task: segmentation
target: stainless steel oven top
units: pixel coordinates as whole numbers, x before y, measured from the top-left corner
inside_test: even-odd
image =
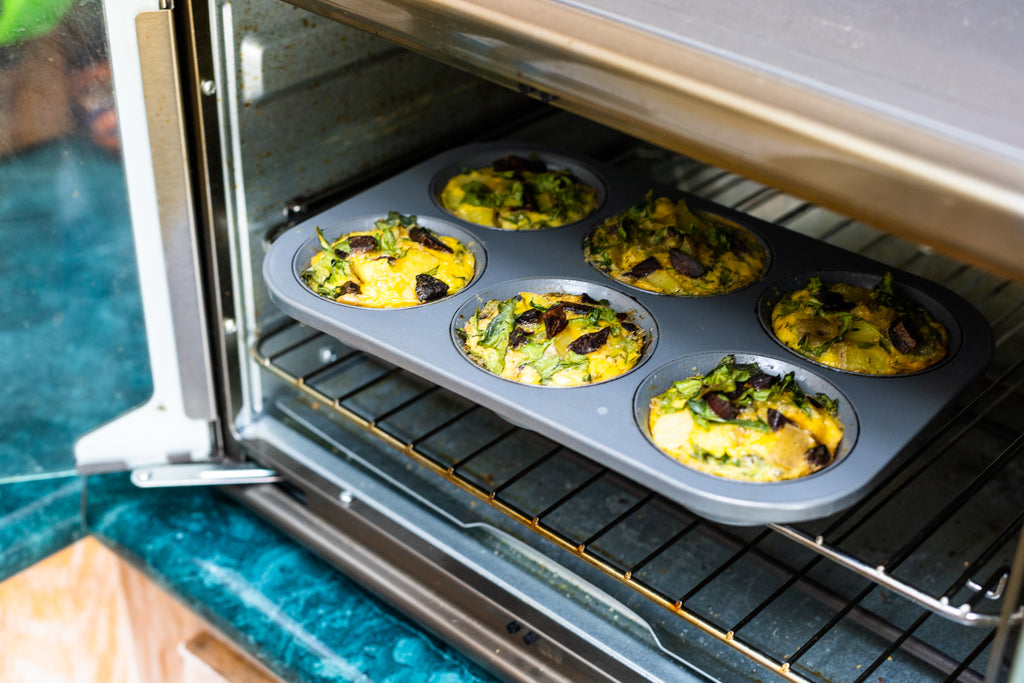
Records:
[[[1020,279],[1024,274],[1024,122],[1018,113],[1024,104],[1024,80],[1018,76],[1024,48],[1018,36],[1024,21],[1024,5],[1005,1],[884,4],[798,1],[782,3],[657,2],[653,0],[526,0],[522,2],[435,0],[348,1],[338,0],[292,0],[295,4],[383,35],[409,48],[501,82],[656,143],[797,194],[883,229],[895,231]]]

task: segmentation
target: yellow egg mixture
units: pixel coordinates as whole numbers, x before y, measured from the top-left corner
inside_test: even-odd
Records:
[[[845,283],[825,284],[818,278],[811,278],[806,286],[784,295],[772,312],[772,329],[781,342],[801,354],[828,366],[853,372],[877,375],[893,375],[919,371],[933,365],[947,354],[948,332],[923,308],[894,293],[891,274],[887,273],[875,288],[859,287]]]
[[[664,197],[653,199],[649,193],[645,200],[616,216],[606,219],[585,240],[584,251],[588,262],[615,279],[646,290],[677,296],[704,296],[725,293],[744,287],[760,278],[765,268],[766,254],[760,242],[745,227],[711,214],[691,212],[683,199],[676,202]]]
[[[712,372],[675,382],[669,390],[651,400],[649,426],[652,440],[663,451],[687,466],[709,474],[745,481],[767,482],[798,478],[817,471],[833,461],[845,429],[837,416],[837,402],[821,394],[812,397],[805,394],[790,374],[781,378],[766,374],[755,364],[737,364],[732,356],[726,356]]]
[[[441,194],[441,203],[449,211],[463,219],[476,224],[512,230],[526,230],[561,226],[581,220],[594,211],[597,203],[596,190],[577,179],[568,170],[550,169],[540,159],[509,156],[495,161],[491,166],[475,169],[468,169],[448,181]]]
[[[524,292],[504,301],[492,300],[476,311],[461,329],[465,350],[469,357],[492,373],[517,382],[566,387],[603,381],[625,373],[638,363],[644,350],[646,335],[641,328],[603,302],[599,302],[582,295],[554,293],[542,294]]]
[[[321,250],[312,257],[310,265],[301,275],[301,279],[316,293],[339,302],[357,306],[380,308],[406,307],[435,300],[456,293],[467,285],[474,277],[475,259],[472,252],[455,238],[437,234],[417,224],[416,217],[391,212],[386,219],[376,220],[374,230],[348,232],[329,244],[317,227]]]

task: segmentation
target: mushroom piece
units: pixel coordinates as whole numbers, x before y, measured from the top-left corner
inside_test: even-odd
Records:
[[[901,353],[906,354],[912,352],[918,344],[918,340],[914,335],[912,331],[913,328],[910,319],[905,315],[897,318],[891,325],[888,331],[889,338],[895,348]]]
[[[439,279],[424,273],[416,275],[416,284],[415,288],[417,299],[421,302],[426,302],[438,299],[446,295],[448,291],[449,287],[446,283]]]
[[[341,296],[349,294],[361,294],[361,289],[359,285],[353,281],[349,280],[339,287],[337,296]]]
[[[832,459],[832,455],[826,446],[819,444],[804,452],[804,457],[810,465],[820,468],[830,463]]]
[[[552,339],[566,327],[568,323],[563,304],[560,303],[553,306],[543,313],[542,317],[545,327],[546,334],[548,339]]]
[[[580,315],[589,315],[593,310],[593,306],[588,305],[588,304],[565,301],[562,305],[566,311]]]
[[[839,293],[829,289],[823,289],[816,294],[816,297],[821,304],[823,311],[830,312],[843,312],[852,310],[856,305],[852,302],[848,301]]]
[[[777,382],[778,378],[779,377],[765,373],[757,373],[748,378],[744,384],[748,387],[758,390],[769,388]]]
[[[357,235],[347,239],[350,249],[350,253],[355,254],[366,252],[377,248],[377,239],[371,235]]]
[[[791,423],[791,421],[779,412],[773,408],[768,408],[767,413],[767,422],[772,431],[777,431],[787,424]]]
[[[629,271],[624,274],[627,276],[638,279],[642,278],[662,268],[661,264],[656,257],[651,256],[637,264]]]
[[[670,263],[675,270],[682,274],[692,278],[698,278],[703,276],[707,271],[706,267],[695,258],[677,249],[669,249],[669,257]]]
[[[446,253],[453,253],[453,250],[434,234],[430,231],[418,225],[409,230],[409,238],[429,249]]]
[[[513,330],[509,336],[509,348],[516,349],[526,343],[530,338],[530,333],[520,327],[518,327]]]
[[[518,327],[533,327],[540,323],[542,319],[542,315],[541,311],[535,308],[531,308],[518,316],[515,320],[514,325]]]
[[[732,420],[736,418],[739,413],[739,409],[735,406],[722,394],[718,392],[713,392],[706,395],[704,398],[707,404],[716,415],[724,420]]]
[[[598,350],[604,346],[607,342],[612,328],[606,327],[598,331],[582,335],[567,346],[568,350],[581,355],[585,355]]]

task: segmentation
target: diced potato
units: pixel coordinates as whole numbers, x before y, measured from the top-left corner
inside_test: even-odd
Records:
[[[652,438],[659,446],[668,451],[673,452],[681,451],[689,445],[691,433],[695,426],[693,418],[688,409],[676,412],[668,413],[660,416],[651,426]]]

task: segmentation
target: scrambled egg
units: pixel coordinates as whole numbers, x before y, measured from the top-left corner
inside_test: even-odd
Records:
[[[597,302],[584,295],[560,294],[539,294],[524,292],[510,299],[489,301],[466,322],[460,331],[464,341],[464,349],[471,359],[491,372],[517,382],[565,387],[603,381],[625,373],[638,363],[644,350],[646,335],[641,328],[603,302]]]
[[[695,214],[689,210],[684,200],[676,202],[664,197],[653,199],[649,193],[645,200],[617,216],[606,219],[587,237],[584,247],[586,259],[593,265],[613,278],[642,289],[677,296],[706,296],[729,292],[748,285],[760,278],[765,268],[766,256],[764,248],[748,229],[708,213]]]
[[[821,394],[812,397],[805,394],[790,374],[781,378],[765,374],[756,364],[738,364],[728,355],[706,376],[697,375],[675,383],[669,390],[651,400],[649,426],[652,440],[663,451],[687,466],[709,474],[740,480],[766,482],[797,478],[815,472],[833,461],[845,429],[837,417],[838,403]]]
[[[448,181],[441,194],[441,203],[448,211],[465,220],[476,224],[512,230],[523,230],[556,227],[579,221],[594,211],[597,204],[596,190],[575,178],[570,171],[549,169],[540,159],[509,156],[495,161],[491,166],[475,169],[468,169]]]
[[[376,221],[374,230],[345,233],[330,245],[318,229],[321,250],[312,257],[310,265],[301,275],[301,279],[317,294],[350,305],[380,308],[406,307],[435,300],[456,293],[467,285],[474,276],[475,258],[468,248],[453,237],[437,235],[416,223],[416,217],[391,212],[387,218]]]
[[[779,341],[804,356],[828,366],[852,372],[876,375],[894,375],[920,371],[936,363],[947,354],[948,332],[923,308],[898,296],[893,290],[891,274],[887,273],[875,288],[858,287],[844,283],[825,284],[818,278],[812,278],[806,286],[784,295],[772,311],[772,328]]]

